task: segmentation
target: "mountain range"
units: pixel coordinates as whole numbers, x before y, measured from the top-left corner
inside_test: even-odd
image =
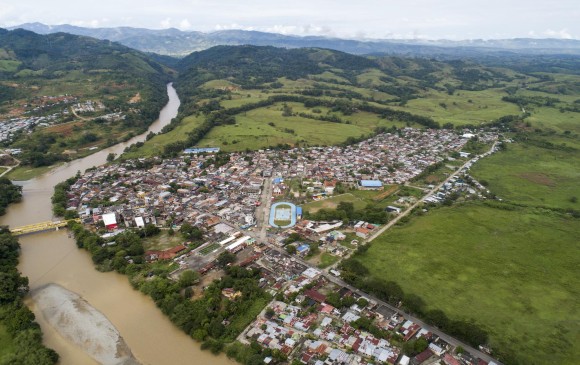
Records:
[[[183,31],[174,28],[157,30],[127,27],[95,28],[80,27],[66,24],[60,25],[47,25],[40,23],[26,23],[9,29],[21,28],[40,34],[48,34],[62,32],[118,42],[124,45],[141,51],[173,56],[182,56],[219,45],[246,45],[269,46],[288,48],[326,48],[356,54],[382,54],[449,58],[464,57],[475,57],[479,55],[497,56],[514,54],[549,55],[557,54],[570,55],[580,55],[580,40],[562,39],[536,39],[528,38],[485,40],[480,39],[459,41],[443,40],[404,40],[394,39],[372,40],[359,40],[332,38],[317,36],[300,36],[241,30],[226,30],[207,33],[195,31]]]

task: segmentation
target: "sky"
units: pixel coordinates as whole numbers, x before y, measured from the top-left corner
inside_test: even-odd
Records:
[[[207,32],[226,29],[240,29],[299,35],[314,35],[358,39],[497,39],[522,37],[580,39],[580,0],[574,0],[338,0],[298,0],[286,1],[264,0],[138,0],[1,0],[0,5],[0,27],[9,27],[29,22],[39,22],[50,25],[69,24],[87,27],[104,27],[127,26],[160,29],[172,27],[187,31],[192,30]]]

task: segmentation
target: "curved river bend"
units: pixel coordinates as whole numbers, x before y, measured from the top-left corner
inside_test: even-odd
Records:
[[[233,364],[224,356],[214,356],[200,349],[199,345],[169,321],[148,297],[132,288],[125,276],[113,272],[102,273],[95,270],[91,259],[86,251],[77,249],[74,240],[68,236],[65,229],[58,232],[47,232],[19,237],[22,248],[19,268],[23,275],[28,276],[32,290],[54,283],[78,294],[109,319],[120,333],[136,358],[143,364],[183,364],[202,365],[211,364],[220,365]],[[13,227],[45,221],[52,220],[51,197],[56,184],[88,168],[104,164],[109,153],[121,154],[126,147],[134,143],[145,140],[146,134],[151,131],[157,133],[176,116],[180,101],[174,88],[170,83],[167,87],[169,102],[160,113],[159,119],[154,122],[146,133],[81,159],[56,167],[40,177],[20,183],[23,187],[23,198],[21,202],[10,206],[6,215],[0,218],[0,224]],[[34,312],[43,331],[45,344],[58,352],[61,357],[60,365],[98,364],[80,348],[64,339],[42,316],[30,297],[27,302]]]

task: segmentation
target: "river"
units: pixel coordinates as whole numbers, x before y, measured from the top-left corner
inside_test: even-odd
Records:
[[[219,365],[234,364],[224,356],[215,356],[200,349],[200,345],[172,324],[155,305],[152,299],[133,289],[125,276],[113,272],[103,273],[96,271],[88,253],[77,248],[73,239],[68,236],[66,229],[56,232],[47,232],[19,237],[22,248],[19,270],[29,278],[31,291],[49,284],[57,284],[79,295],[108,318],[120,333],[136,358],[144,365],[165,364]],[[53,219],[50,199],[56,184],[88,168],[104,164],[109,153],[121,154],[126,147],[143,140],[150,131],[157,133],[176,116],[181,101],[171,83],[167,87],[169,101],[160,113],[159,119],[154,122],[146,133],[78,160],[54,168],[42,176],[20,183],[23,187],[23,198],[21,202],[10,206],[4,216],[0,217],[0,224],[14,227]],[[43,331],[45,344],[59,352],[61,365],[98,364],[80,348],[65,340],[42,316],[32,299],[28,298],[27,303],[34,312]]]

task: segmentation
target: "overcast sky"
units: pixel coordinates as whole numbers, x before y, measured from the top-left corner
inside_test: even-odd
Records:
[[[206,32],[224,29],[242,29],[301,35],[319,35],[361,39],[370,38],[488,39],[523,37],[580,39],[580,0],[361,0],[295,0],[287,1],[265,0],[158,0],[0,0],[0,27],[9,27],[28,22],[41,22],[47,24],[71,24],[90,27],[130,26],[157,29],[173,27],[183,30],[197,30]]]

